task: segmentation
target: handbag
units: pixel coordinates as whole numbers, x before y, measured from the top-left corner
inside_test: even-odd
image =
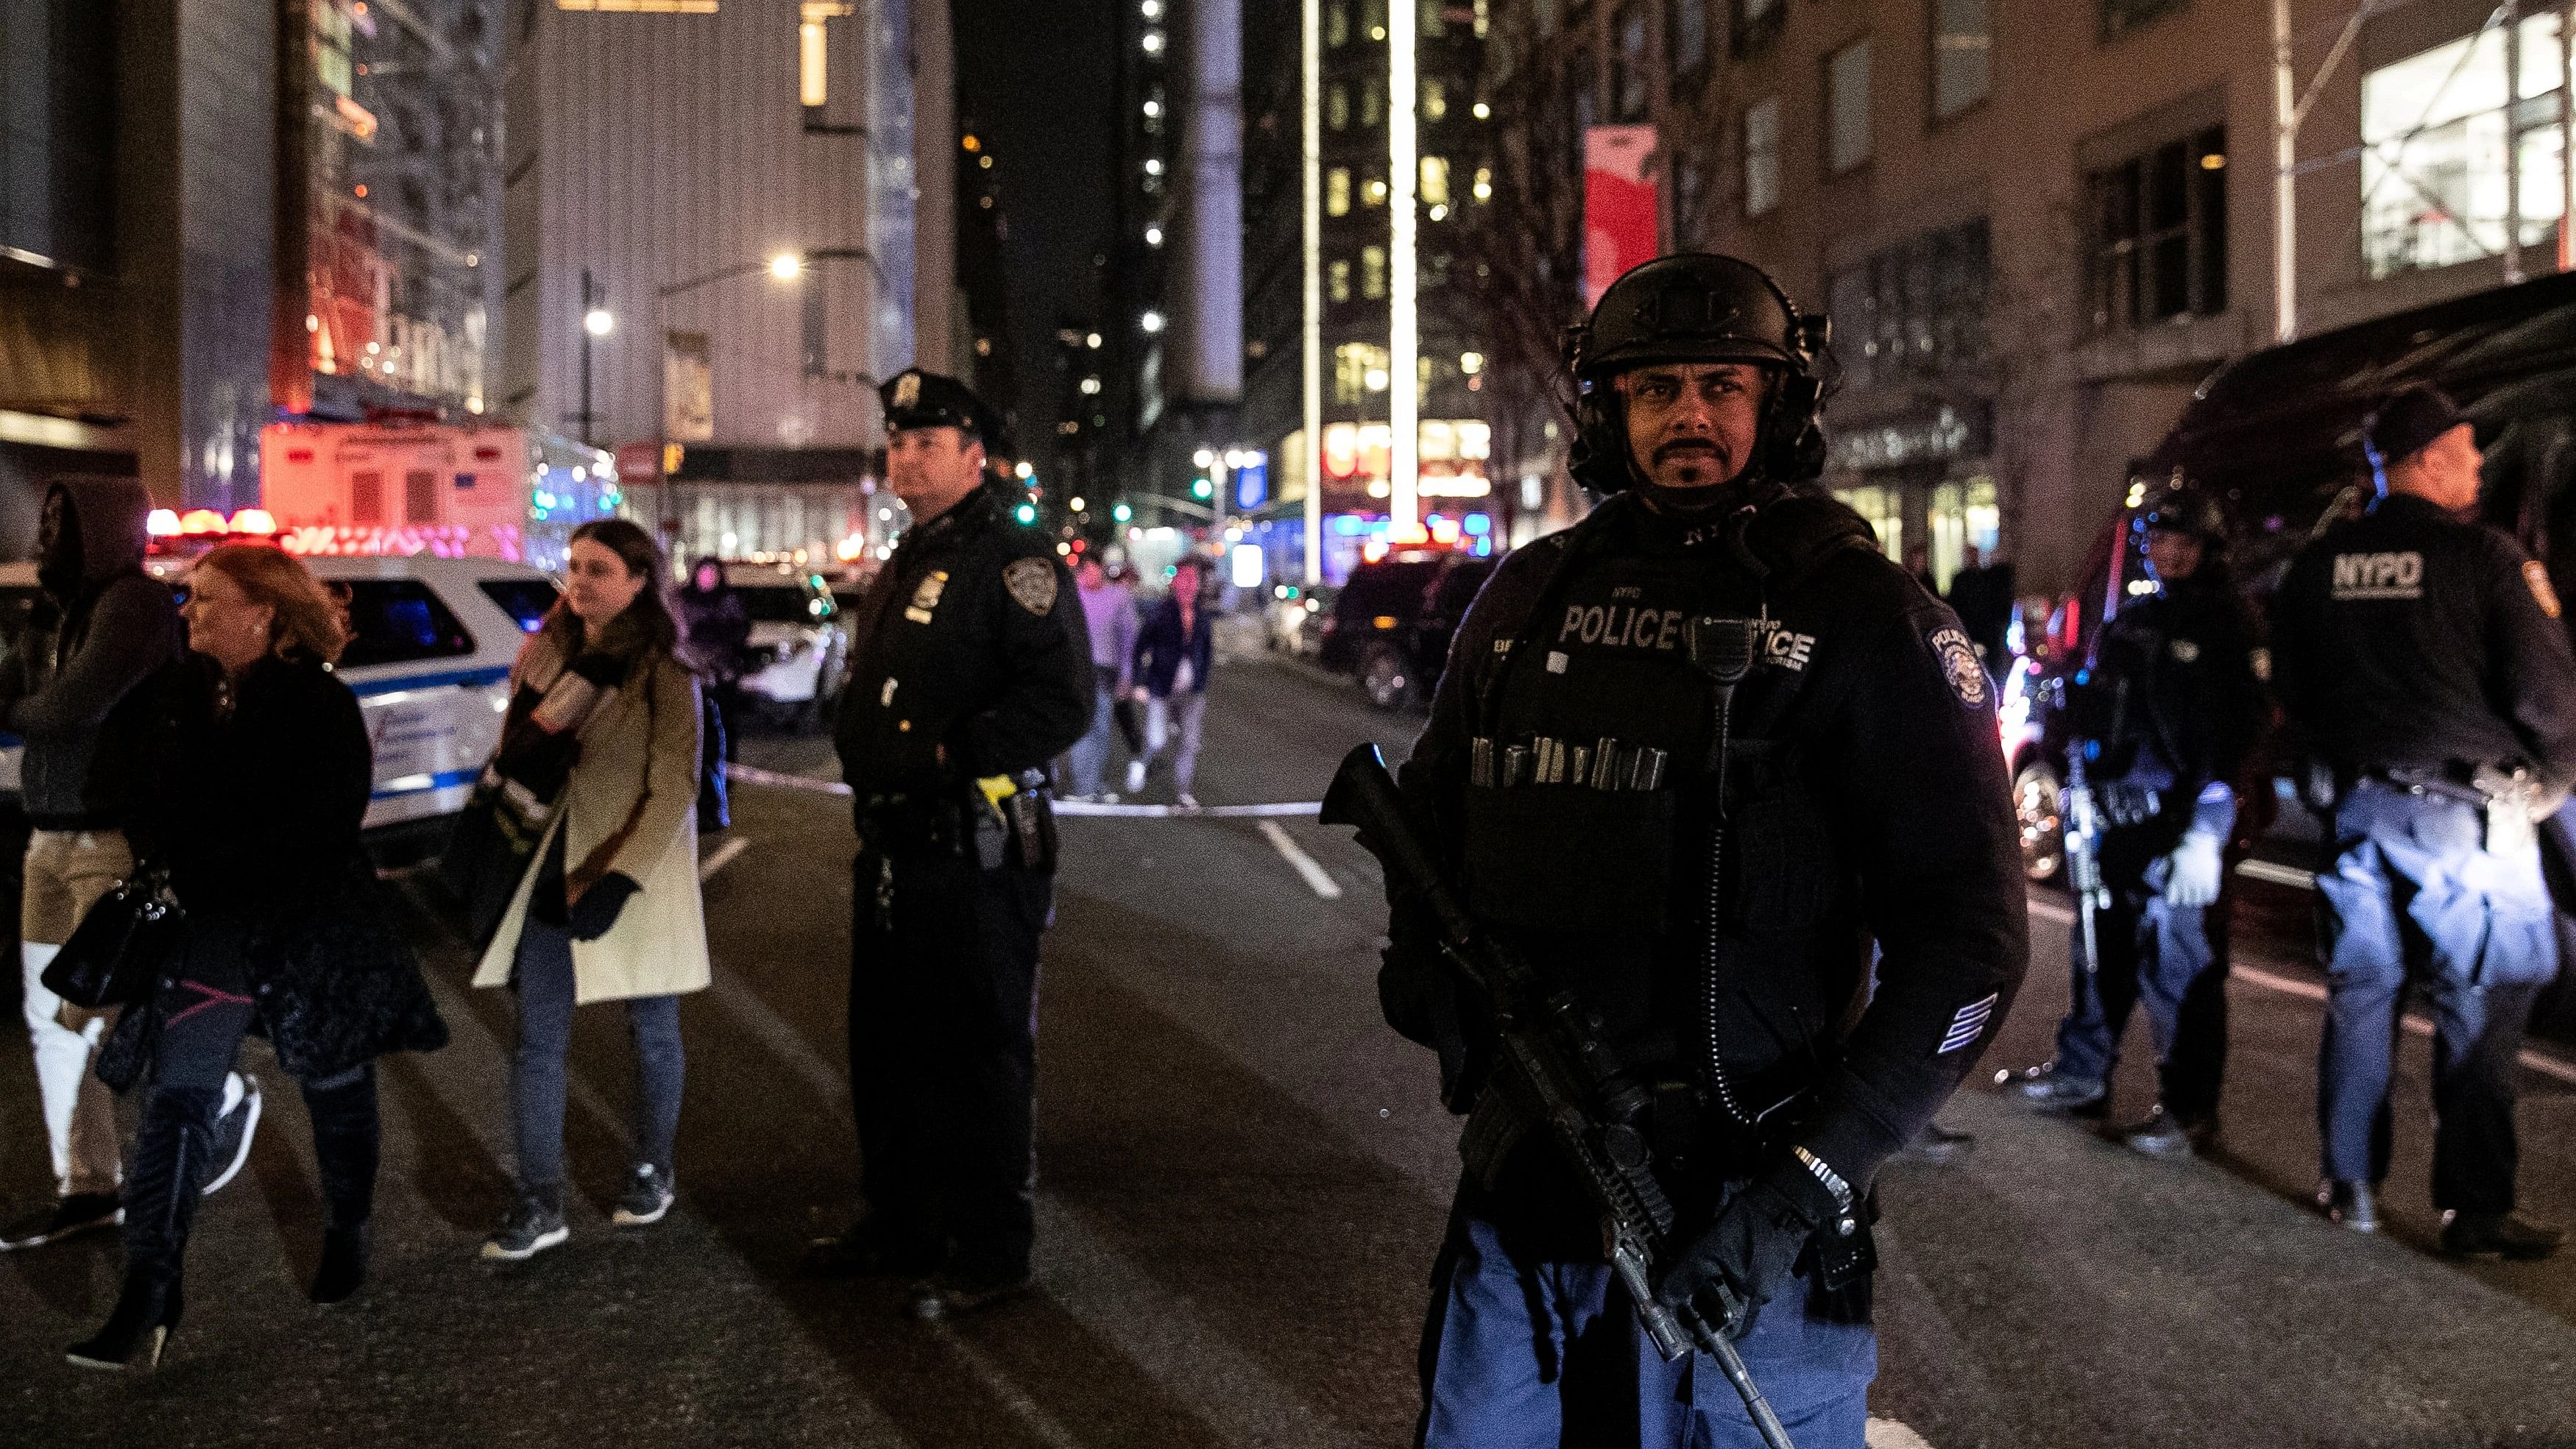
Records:
[[[92,1010],[134,1004],[149,995],[183,928],[185,913],[169,890],[167,872],[144,867],[100,897],[41,975],[43,986],[74,1006]]]

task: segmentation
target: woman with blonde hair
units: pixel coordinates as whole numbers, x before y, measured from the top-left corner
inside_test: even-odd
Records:
[[[347,640],[340,604],[298,561],[268,546],[224,545],[202,557],[188,575],[189,659],[153,682],[154,777],[140,783],[136,853],[146,869],[165,872],[185,925],[148,998],[125,1012],[101,1053],[97,1073],[119,1091],[147,1083],[124,1195],[125,1287],[103,1330],[68,1351],[73,1363],[107,1369],[157,1361],[182,1312],[182,1258],[207,1163],[222,1084],[246,1031],[263,1031],[309,1106],[328,1217],[321,1266],[309,1293],[318,1303],[344,1300],[362,1286],[379,1137],[373,1059],[391,1050],[437,1050],[448,1039],[409,946],[394,929],[359,836],[373,781],[372,746],[354,695],[330,670]]]
[[[481,1251],[486,1258],[519,1261],[565,1242],[563,1131],[570,1022],[576,1004],[623,1000],[636,1052],[638,1086],[632,1160],[612,1220],[627,1228],[658,1222],[673,1204],[673,1156],[684,1070],[677,997],[707,987],[711,976],[697,872],[695,821],[701,765],[698,683],[683,662],[662,551],[645,529],[623,519],[587,522],[571,534],[565,593],[518,657],[501,741],[484,775],[539,842],[481,959],[474,985],[514,987],[520,1024],[512,1077],[518,1151],[517,1202]]]

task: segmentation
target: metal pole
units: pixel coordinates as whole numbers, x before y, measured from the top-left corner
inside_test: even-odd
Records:
[[[2505,90],[2505,147],[2508,173],[2506,232],[2503,260],[2504,280],[2509,286],[2525,280],[2522,253],[2521,137],[2518,125],[2522,59],[2520,0],[2503,0],[2507,78]]]
[[[2275,271],[2276,343],[2294,341],[2298,332],[2296,204],[2296,139],[2298,127],[2292,59],[2291,0],[2272,0],[2273,59],[2275,103]]]
[[[1419,341],[1417,309],[1417,193],[1419,165],[1417,127],[1417,25],[1420,0],[1390,0],[1388,32],[1389,59],[1390,253],[1389,315],[1390,335],[1390,541],[1399,544],[1416,542],[1422,536],[1418,495],[1419,391]]]
[[[582,443],[592,445],[592,352],[593,336],[589,327],[589,316],[594,306],[593,299],[594,279],[590,269],[586,266],[582,272],[582,295],[581,312],[577,322],[582,338],[580,378],[581,396],[580,421]]]
[[[2562,213],[2559,231],[2559,270],[2576,272],[2576,0],[2570,0],[2560,17],[2561,69],[2559,90],[2562,151]]]
[[[1322,519],[1323,343],[1321,127],[1321,0],[1304,0],[1301,18],[1303,242],[1302,423],[1304,445],[1299,464],[1304,493],[1304,582],[1311,587],[1322,583]]]

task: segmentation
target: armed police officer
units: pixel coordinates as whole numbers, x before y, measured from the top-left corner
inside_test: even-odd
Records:
[[[2274,625],[2282,701],[2313,755],[2311,800],[2330,809],[2336,858],[2318,877],[2329,993],[2321,1059],[2322,1207],[2346,1227],[2370,1232],[2391,1149],[2390,1073],[2397,1019],[2411,975],[2431,999],[2435,1021],[2433,1205],[2445,1215],[2439,1242],[2451,1254],[2543,1258],[2561,1235],[2517,1215],[2513,1075],[2519,1042],[2534,1001],[2559,965],[2534,825],[2562,801],[2576,770],[2576,671],[2547,572],[2504,534],[2475,521],[2482,458],[2470,422],[2439,390],[2419,386],[2396,393],[2364,422],[2363,443],[2378,493],[2363,515],[2335,524],[2299,554],[2278,592]]]
[[[1045,536],[1009,521],[1011,503],[987,474],[986,446],[1000,441],[993,413],[961,382],[911,369],[884,385],[888,482],[914,520],[860,608],[836,739],[857,821],[848,1035],[867,1213],[849,1232],[817,1243],[810,1262],[820,1272],[919,1279],[913,1311],[928,1319],[993,1303],[1027,1287],[1033,1238],[1032,1153],[1034,1018],[1041,929],[1051,922],[1055,836],[1045,764],[1082,735],[1094,704],[1089,645],[1077,594]]]
[[[2155,1156],[2185,1156],[2215,1136],[2225,1055],[2229,845],[2237,833],[2237,787],[2270,716],[2260,639],[2225,567],[2226,519],[2216,500],[2194,488],[2168,492],[2133,524],[2154,593],[2127,601],[2105,625],[2087,665],[2071,679],[2063,729],[2068,749],[2081,752],[2099,826],[2090,846],[2107,900],[2088,931],[2071,932],[2072,1002],[2058,1032],[2055,1059],[2015,1080],[2013,1092],[2030,1105],[2088,1115],[2103,1113],[2120,1040],[2134,1007],[2144,1004],[2158,1061],[2159,1099],[2145,1120],[2123,1133],[2128,1145]]]
[[[2025,966],[2025,907],[1989,680],[1953,615],[1878,551],[1866,521],[1808,487],[1823,458],[1817,410],[1832,376],[1823,318],[1805,318],[1765,273],[1735,258],[1679,254],[1642,265],[1613,284],[1568,347],[1579,394],[1577,476],[1606,499],[1584,522],[1513,553],[1462,621],[1429,723],[1400,775],[1407,802],[1437,840],[1478,927],[1510,941],[1552,985],[1570,986],[1653,1096],[1648,1137],[1677,1218],[1657,1298],[1709,1312],[1720,1288],[1759,1308],[1732,1321],[1744,1361],[1801,1446],[1860,1446],[1874,1361],[1867,1224],[1878,1167],[1929,1122],[2002,1018]],[[1758,1444],[1752,1419],[1704,1351],[1664,1362],[1604,1262],[1601,1222],[1539,1130],[1462,1184],[1436,1272],[1423,1350],[1424,1444]],[[1390,1024],[1439,1051],[1448,1104],[1467,1111],[1491,1062],[1491,1026],[1438,960],[1423,902],[1398,888],[1380,989]],[[1883,951],[1870,995],[1871,937]]]

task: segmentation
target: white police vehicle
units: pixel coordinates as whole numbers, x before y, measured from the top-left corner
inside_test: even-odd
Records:
[[[848,640],[839,617],[842,607],[823,576],[795,566],[734,563],[726,567],[726,580],[740,598],[751,625],[740,686],[744,694],[760,702],[764,711],[801,728],[816,727],[835,702],[846,669]]]
[[[534,567],[492,559],[413,557],[314,557],[304,560],[317,576],[348,591],[351,638],[337,671],[358,697],[374,748],[375,784],[365,823],[369,846],[381,864],[398,864],[437,851],[496,743],[507,706],[509,670],[522,643],[558,597],[554,579]],[[10,642],[39,595],[33,564],[0,564],[0,631]],[[18,789],[21,745],[14,737],[0,736],[0,791]],[[184,588],[185,558],[154,557],[150,569],[177,588]]]

